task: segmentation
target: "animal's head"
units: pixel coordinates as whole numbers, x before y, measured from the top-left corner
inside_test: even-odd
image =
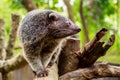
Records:
[[[54,38],[57,39],[62,38],[73,35],[79,32],[80,30],[81,29],[77,26],[70,20],[62,16],[55,12],[52,12],[48,14],[49,23],[48,28],[48,34],[49,36]]]
[[[20,34],[25,35],[22,37],[26,38],[24,39],[29,41],[37,39],[37,37],[41,36],[39,37],[41,38],[46,38],[44,37],[49,38],[58,39],[65,38],[65,37],[73,35],[79,32],[80,30],[80,28],[74,24],[71,20],[68,19],[53,11],[48,10],[42,11],[44,10],[34,10],[30,12],[25,16],[25,17],[22,22],[21,26],[22,26],[20,30],[23,30],[21,31],[22,33]]]

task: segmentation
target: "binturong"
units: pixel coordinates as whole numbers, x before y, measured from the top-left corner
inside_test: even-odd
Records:
[[[18,35],[22,45],[24,51],[23,56],[24,54],[24,57],[29,64],[33,71],[37,77],[44,77],[48,76],[48,71],[54,63],[55,63],[59,56],[63,43],[66,38],[79,32],[80,30],[80,28],[73,23],[70,19],[64,17],[56,12],[49,10],[41,10],[37,9],[30,12],[25,16],[20,25],[18,31]]]

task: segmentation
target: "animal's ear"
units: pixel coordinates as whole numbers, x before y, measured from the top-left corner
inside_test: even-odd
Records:
[[[54,21],[57,20],[57,15],[54,13],[50,13],[49,16],[50,19]]]

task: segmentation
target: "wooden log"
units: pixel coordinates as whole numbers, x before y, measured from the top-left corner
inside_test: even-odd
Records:
[[[66,73],[77,69],[78,67],[79,59],[78,55],[80,54],[79,50],[80,52],[80,41],[78,39],[74,38],[69,38],[66,43],[66,44],[63,48],[60,55],[59,60],[59,65],[58,63],[59,71],[59,75],[62,75]]]
[[[82,77],[86,78],[88,80],[95,78],[110,77],[120,77],[120,67],[109,65],[105,63],[99,63],[101,64],[97,64],[90,67],[78,69],[78,70],[71,72],[65,74],[60,77],[59,80],[69,80],[73,78],[78,78],[78,76],[80,80],[84,80],[80,78],[84,78]]]

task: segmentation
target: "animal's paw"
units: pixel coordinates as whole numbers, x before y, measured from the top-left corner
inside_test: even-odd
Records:
[[[49,63],[46,68],[51,68],[54,64],[56,62],[53,61],[49,62]]]
[[[33,71],[37,77],[47,77],[48,75],[48,71],[36,71],[38,72]]]

